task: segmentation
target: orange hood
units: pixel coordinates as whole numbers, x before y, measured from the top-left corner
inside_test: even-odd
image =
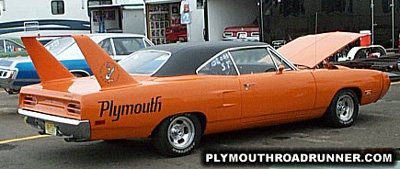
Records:
[[[294,64],[301,65],[313,68],[324,60],[330,57],[347,46],[347,45],[361,39],[359,38],[366,35],[356,33],[342,32],[329,32],[331,33],[326,33],[314,35],[309,35],[298,38],[279,48],[278,51]]]

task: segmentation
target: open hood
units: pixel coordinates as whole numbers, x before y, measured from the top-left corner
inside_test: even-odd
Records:
[[[324,60],[330,57],[334,54],[341,50],[351,43],[352,43],[360,39],[360,37],[365,36],[365,35],[357,33],[341,32],[332,32],[320,34],[303,36],[298,38],[279,48],[278,51],[294,64],[301,65],[313,68]]]

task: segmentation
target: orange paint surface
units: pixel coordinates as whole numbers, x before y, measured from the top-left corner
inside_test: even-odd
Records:
[[[96,47],[83,36],[74,36],[80,48],[83,52],[95,76],[80,78],[71,78],[60,81],[44,81],[40,84],[23,87],[20,92],[19,103],[20,108],[72,119],[85,120],[90,120],[90,140],[108,139],[141,138],[148,137],[160,122],[170,116],[183,113],[190,113],[205,117],[205,129],[204,134],[216,133],[254,127],[273,125],[314,118],[321,117],[338,91],[345,88],[351,88],[358,92],[361,105],[374,102],[384,96],[390,86],[390,82],[387,76],[381,72],[369,70],[352,70],[340,66],[336,69],[318,69],[285,71],[281,74],[271,72],[236,76],[192,75],[165,77],[131,76],[111,60],[100,48]],[[120,70],[111,77],[119,76],[111,82],[106,77],[111,69],[102,70],[108,63],[112,64]],[[75,103],[80,105],[80,114],[74,114],[66,110],[66,104]],[[33,105],[26,104],[27,95],[37,97],[37,104]],[[42,76],[51,78],[52,71],[42,71]],[[24,41],[27,47],[35,43],[29,41]],[[53,64],[48,69],[59,68],[58,64]],[[48,61],[37,59],[38,65]],[[32,58],[37,57],[37,53],[33,53]]]

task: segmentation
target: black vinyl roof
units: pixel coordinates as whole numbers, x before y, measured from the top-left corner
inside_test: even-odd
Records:
[[[141,51],[150,50],[158,50],[167,51],[171,53],[171,57],[167,61],[153,76],[170,76],[187,75],[196,74],[196,69],[211,58],[220,52],[226,49],[238,47],[253,46],[258,46],[267,45],[266,43],[256,42],[204,42],[200,43],[182,43],[162,45],[146,48]]]

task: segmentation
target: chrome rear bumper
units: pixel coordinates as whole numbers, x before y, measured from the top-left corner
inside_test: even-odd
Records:
[[[45,134],[45,122],[49,122],[54,123],[54,124],[57,129],[57,136],[62,136],[66,137],[66,139],[74,141],[89,141],[90,139],[90,122],[87,120],[82,120],[84,121],[54,116],[36,112],[22,109],[18,109],[18,113],[23,116],[24,116],[25,122],[26,123],[32,126],[41,130],[40,134]]]

